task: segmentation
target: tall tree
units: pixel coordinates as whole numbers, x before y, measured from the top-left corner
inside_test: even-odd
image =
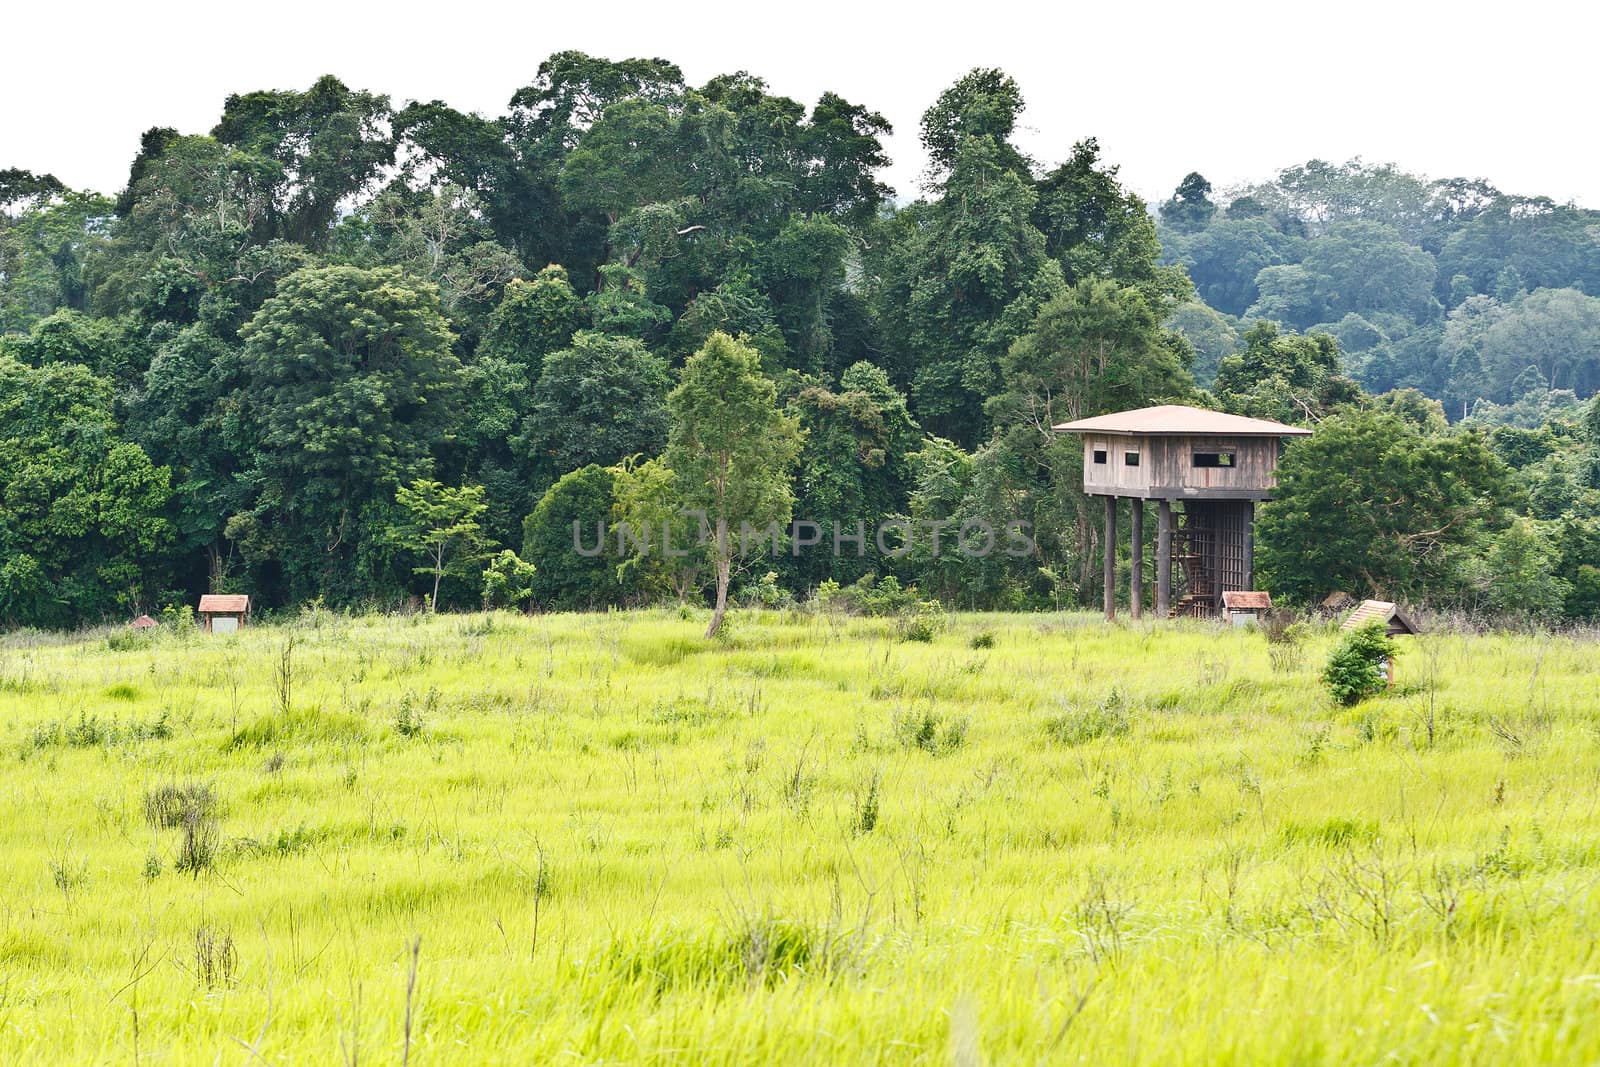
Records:
[[[506,288],[491,317],[481,353],[506,359],[520,365],[536,376],[545,356],[568,345],[574,334],[584,323],[583,305],[569,280],[567,271],[559,265],[550,265],[541,270],[532,280],[514,280]]]
[[[654,455],[666,444],[668,422],[665,400],[671,379],[667,366],[635,339],[579,330],[569,346],[546,356],[533,389],[521,441],[535,466],[535,478],[547,483],[564,473],[592,463],[607,467],[635,454]]]
[[[437,612],[441,582],[446,575],[467,573],[473,564],[483,559],[493,546],[485,537],[479,520],[488,507],[483,501],[483,488],[476,486],[449,487],[426,477],[399,487],[395,497],[402,516],[390,529],[390,537],[402,550],[424,557],[427,563],[416,568],[414,573],[432,576],[433,580],[429,604],[430,611]]]
[[[964,142],[971,138],[986,138],[999,148],[1000,163],[1006,169],[1025,175],[1029,169],[1026,158],[1010,144],[1010,138],[1025,104],[1020,88],[1014,78],[997,68],[975,68],[944,91],[921,118],[921,142],[929,157],[929,173],[936,179],[954,168]]]
[[[1083,281],[1040,307],[1030,330],[1012,345],[1003,364],[1005,388],[988,403],[997,423],[1009,427],[1024,426],[1041,438],[1053,437],[1050,426],[1094,414],[1139,406],[1159,397],[1183,397],[1194,385],[1184,362],[1185,350],[1164,333],[1149,305],[1139,290],[1099,278]]]
[[[1061,575],[1077,570],[1077,585],[1083,589],[1090,578],[1094,526],[1081,489],[1081,443],[1052,431],[1053,425],[1090,415],[1188,397],[1194,386],[1186,364],[1190,353],[1182,339],[1164,331],[1140,290],[1103,279],[1088,279],[1041,306],[1030,329],[1012,345],[1003,364],[1003,387],[986,405],[996,429],[992,444],[973,458],[974,486],[1007,506],[1004,513],[1027,519],[1037,532],[1042,556],[1031,565],[1048,565]]]
[[[1209,225],[1216,212],[1216,204],[1211,200],[1212,184],[1198,172],[1190,172],[1177,186],[1172,197],[1161,205],[1160,214],[1162,221],[1180,232],[1195,232]]]
[[[437,291],[390,268],[325,267],[305,269],[285,279],[244,330],[235,403],[240,413],[250,481],[258,487],[256,545],[273,545],[297,595],[319,587],[351,594],[352,588],[343,570],[354,547],[370,539],[368,506],[378,501],[389,504],[398,485],[429,473],[433,453],[450,432],[459,400],[460,366],[452,352],[453,338],[439,311]]]
[[[531,588],[534,600],[546,610],[580,610],[600,608],[621,603],[626,589],[618,577],[618,565],[606,532],[615,502],[614,493],[615,471],[591,464],[562,476],[546,491],[524,521],[522,558],[535,567]]]
[[[793,501],[790,474],[802,441],[796,421],[778,410],[775,385],[761,373],[759,356],[752,347],[716,332],[685,364],[680,383],[668,397],[671,427],[665,461],[677,476],[679,494],[685,508],[703,511],[707,521],[717,597],[707,636],[715,636],[725,615],[731,573],[738,548],[735,541],[745,523],[756,529],[789,522]]]
[[[389,126],[391,114],[387,96],[352,90],[331,75],[322,76],[306,91],[261,91],[229,96],[212,136],[221,144],[269,162],[262,172],[269,192],[268,210],[263,220],[270,234],[317,250],[325,246],[341,204],[366,189],[395,158],[395,146]]]
[[[1117,166],[1102,164],[1097,139],[1089,138],[1074,145],[1068,159],[1040,179],[1033,221],[1046,238],[1046,252],[1060,263],[1069,284],[1091,277],[1113,278],[1123,284],[1139,286],[1158,314],[1167,301],[1188,296],[1191,290],[1177,268],[1158,266],[1161,250],[1156,228],[1142,199],[1120,186]]]
[[[1308,602],[1335,588],[1389,599],[1443,592],[1464,583],[1463,553],[1478,543],[1484,532],[1501,524],[1514,493],[1505,468],[1478,436],[1468,433],[1429,435],[1398,416],[1350,410],[1321,422],[1312,437],[1290,444],[1279,466],[1274,500],[1263,506],[1258,524],[1259,567],[1267,586],[1287,598]]]
[[[1342,374],[1338,345],[1333,337],[1322,332],[1304,336],[1281,333],[1275,323],[1264,321],[1256,323],[1245,335],[1243,350],[1220,360],[1214,392],[1224,408],[1235,413],[1295,424],[1315,421],[1340,405],[1360,399],[1360,388]]]
[[[859,361],[844,372],[836,391],[821,384],[807,384],[786,405],[805,435],[795,477],[796,512],[817,523],[823,545],[833,546],[836,536],[842,549],[835,558],[820,554],[794,558],[775,569],[790,573],[802,591],[828,578],[849,582],[874,569],[872,540],[880,522],[890,515],[904,514],[911,477],[910,457],[922,444],[920,429],[908,412],[906,400],[879,367]],[[863,531],[867,546],[853,551],[844,547],[858,531]]]
[[[113,386],[81,365],[65,363],[30,369],[0,352],[0,625],[60,627],[105,619],[145,604],[165,586],[173,530],[166,514],[170,493],[168,470],[155,466],[137,445],[120,439],[113,415]]]
[[[878,283],[874,298],[884,331],[895,347],[892,360],[909,385],[918,420],[933,433],[969,445],[988,436],[982,403],[999,385],[1001,357],[1032,320],[1036,308],[1064,286],[1060,267],[1047,257],[1045,239],[1032,219],[1037,196],[1027,176],[1007,167],[1007,149],[984,134],[965,138],[938,201],[911,206],[895,220],[891,242],[875,263]]]
[[[109,240],[110,200],[91,193],[68,190],[52,175],[36,175],[20,170],[0,171],[0,334],[29,329],[32,324],[61,308],[89,312],[97,265]]]

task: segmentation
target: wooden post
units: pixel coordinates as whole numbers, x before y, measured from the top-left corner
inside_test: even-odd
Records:
[[[1157,578],[1156,609],[1158,617],[1166,619],[1171,613],[1173,514],[1170,500],[1163,499],[1158,502],[1158,532],[1156,558]]]
[[[1107,621],[1115,620],[1115,565],[1117,534],[1117,498],[1113,496],[1105,496],[1104,561],[1104,610]]]
[[[1254,576],[1254,536],[1255,502],[1250,500],[1246,516],[1244,562],[1246,589],[1251,590],[1255,589]]]
[[[1132,569],[1130,577],[1130,615],[1135,620],[1142,619],[1143,580],[1142,576],[1143,550],[1143,499],[1135,498],[1130,501],[1131,515],[1131,551]]]

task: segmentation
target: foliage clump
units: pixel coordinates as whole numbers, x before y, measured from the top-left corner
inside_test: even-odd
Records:
[[[1304,622],[1297,621],[1293,612],[1281,610],[1272,610],[1263,615],[1260,626],[1268,646],[1269,661],[1274,670],[1283,673],[1292,672],[1299,669],[1304,659],[1304,642],[1310,631]]]
[[[146,822],[154,829],[171,829],[180,827],[186,820],[211,817],[217,809],[217,797],[208,784],[190,782],[183,784],[168,784],[148,790],[144,797],[143,806]]]
[[[175,829],[180,832],[179,847],[173,865],[175,870],[196,875],[211,868],[214,864],[221,846],[221,835],[218,823],[218,797],[208,784],[192,783],[163,785],[146,792],[143,804],[145,819],[153,829]],[[159,856],[154,864],[146,863],[146,876],[154,878],[159,872]]]
[[[949,717],[931,708],[897,713],[893,720],[893,729],[896,740],[904,749],[919,749],[932,755],[942,755],[957,750],[964,744],[970,723],[966,717]]]
[[[930,643],[948,626],[949,615],[936,599],[918,602],[900,612],[896,624],[897,633],[902,641]]]
[[[1125,705],[1125,699],[1119,690],[1114,690],[1098,705],[1076,708],[1046,721],[1045,732],[1050,741],[1069,746],[1077,746],[1103,738],[1121,738],[1132,732],[1132,722]]]
[[[1384,622],[1375,621],[1344,634],[1331,653],[1322,674],[1322,679],[1337,703],[1348,706],[1381,692],[1388,684],[1388,666],[1397,652],[1395,642],[1388,636]]]
[[[512,550],[506,549],[491,557],[482,574],[482,595],[485,608],[506,608],[520,605],[531,599],[534,594],[533,581],[538,571],[534,565],[523,560]]]
[[[889,575],[882,578],[869,574],[848,585],[841,586],[836,580],[824,580],[816,589],[814,602],[826,610],[855,615],[878,616],[894,615],[914,607],[922,598],[915,586],[903,586],[895,576]]]

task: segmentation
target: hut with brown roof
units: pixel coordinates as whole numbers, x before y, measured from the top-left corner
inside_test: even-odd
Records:
[[[1272,606],[1270,594],[1263,591],[1245,591],[1225,590],[1222,595],[1224,617],[1234,626],[1244,626],[1258,623],[1264,613],[1270,610]]]
[[[1360,603],[1341,625],[1341,631],[1351,631],[1373,622],[1383,622],[1388,636],[1414,635],[1419,632],[1415,624],[1395,603],[1375,600],[1365,600]]]
[[[220,633],[235,632],[247,623],[250,607],[250,598],[243,594],[206,594],[200,598],[198,610],[202,629],[209,633]]]
[[[1254,519],[1256,503],[1270,498],[1284,438],[1310,435],[1311,431],[1289,425],[1179,405],[1160,405],[1062,423],[1052,429],[1082,436],[1084,492],[1105,500],[1105,610],[1108,619],[1115,616],[1115,557],[1119,500],[1129,499],[1134,563],[1130,591],[1130,608],[1134,619],[1142,614],[1144,557],[1143,524],[1145,501],[1157,502],[1156,613],[1212,617],[1224,610],[1223,593],[1252,590],[1254,575]],[[1178,599],[1174,604],[1174,560],[1180,565]]]

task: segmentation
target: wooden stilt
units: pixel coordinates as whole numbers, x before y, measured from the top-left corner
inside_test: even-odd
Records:
[[[1104,609],[1107,622],[1115,619],[1115,570],[1117,535],[1117,498],[1113,496],[1105,496],[1104,561]]]
[[[1173,525],[1173,514],[1170,501],[1163,499],[1158,503],[1158,531],[1156,557],[1157,579],[1156,608],[1158,617],[1166,619],[1171,613]]]
[[[1143,500],[1136,498],[1130,501],[1131,515],[1131,554],[1132,568],[1130,576],[1130,615],[1135,620],[1142,619],[1143,579],[1142,567],[1144,551],[1143,534]]]
[[[1255,501],[1249,501],[1244,533],[1245,542],[1244,557],[1245,585],[1247,590],[1254,590],[1254,545]]]

